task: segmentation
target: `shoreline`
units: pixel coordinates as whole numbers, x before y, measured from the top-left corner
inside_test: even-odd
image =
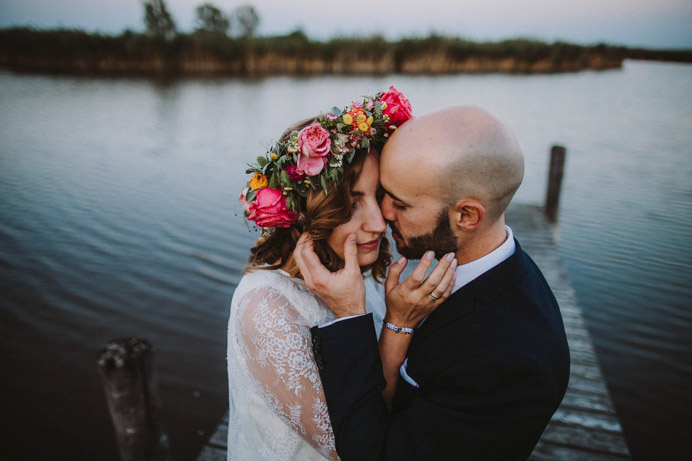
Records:
[[[381,37],[359,38],[337,38],[326,41],[313,41],[299,31],[284,36],[262,37],[231,37],[221,34],[203,33],[179,34],[169,40],[129,31],[117,36],[92,34],[76,30],[37,30],[25,28],[0,29],[0,68],[21,72],[113,77],[141,76],[146,77],[217,77],[228,76],[259,77],[277,75],[295,76],[416,74],[423,75],[504,73],[509,74],[543,74],[620,69],[626,58],[682,62],[692,62],[692,50],[655,50],[635,49],[606,45],[584,46],[561,42],[550,43],[521,39],[482,43],[455,38],[436,36],[388,41]]]

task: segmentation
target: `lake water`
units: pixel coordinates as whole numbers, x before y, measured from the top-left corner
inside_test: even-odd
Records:
[[[116,447],[94,358],[101,345],[114,337],[140,335],[153,343],[165,418],[176,460],[191,459],[226,409],[225,338],[229,302],[255,237],[244,224],[235,198],[246,177],[243,168],[292,122],[393,85],[407,94],[417,114],[452,104],[479,104],[502,116],[512,127],[526,155],[526,178],[514,201],[540,204],[544,198],[549,145],[562,142],[568,150],[560,217],[560,248],[593,337],[627,440],[635,459],[692,459],[692,93],[692,66],[628,61],[622,70],[539,76],[490,75],[216,79],[163,82],[135,79],[93,79],[0,73],[0,364],[0,459],[117,459]]]

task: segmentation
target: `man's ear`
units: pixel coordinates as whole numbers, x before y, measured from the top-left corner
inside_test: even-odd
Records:
[[[455,203],[453,215],[454,219],[452,225],[463,231],[475,231],[482,223],[486,215],[486,208],[481,202],[469,199],[465,199]]]

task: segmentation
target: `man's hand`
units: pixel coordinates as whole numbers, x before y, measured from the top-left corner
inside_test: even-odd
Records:
[[[414,328],[428,315],[450,296],[455,281],[457,262],[454,253],[447,254],[440,260],[437,266],[425,280],[425,275],[433,260],[434,253],[430,250],[424,256],[409,278],[400,283],[399,278],[408,261],[403,257],[389,268],[389,272],[385,284],[385,297],[387,309],[385,319],[395,325]]]
[[[345,264],[344,268],[332,273],[323,265],[314,251],[313,242],[305,232],[299,239],[293,254],[297,264],[308,288],[323,300],[334,313],[337,318],[365,314],[365,286],[358,262],[357,257],[358,252],[355,234],[348,235],[344,243],[344,250]]]

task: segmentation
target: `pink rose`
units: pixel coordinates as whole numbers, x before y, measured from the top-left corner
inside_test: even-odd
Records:
[[[296,168],[297,173],[304,173],[313,176],[320,173],[328,161],[327,157],[330,151],[330,137],[328,131],[323,128],[317,121],[301,130],[298,136],[298,142],[300,151]]]
[[[255,201],[249,204],[249,208],[250,214],[248,219],[254,221],[259,227],[288,227],[297,220],[297,215],[287,208],[286,199],[281,190],[267,187],[259,190]]]
[[[294,165],[288,165],[285,169],[292,181],[297,182],[301,181],[304,177],[304,173],[301,173],[297,172],[297,167]]]
[[[250,211],[250,205],[246,200],[245,198],[248,191],[248,188],[244,188],[243,190],[242,188],[239,198],[239,200],[245,211],[248,212]]]
[[[386,110],[385,108],[382,113],[389,116],[389,126],[393,126],[398,127],[409,119],[413,117],[410,102],[397,90],[392,86],[390,86],[389,91],[383,94],[381,101],[386,103]]]

